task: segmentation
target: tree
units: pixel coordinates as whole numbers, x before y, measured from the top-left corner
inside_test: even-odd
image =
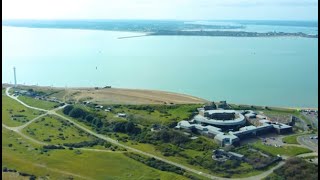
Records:
[[[125,127],[125,131],[129,133],[132,133],[135,127],[134,123],[130,122],[129,122],[127,123],[126,123]]]
[[[76,118],[80,118],[85,116],[86,114],[87,113],[83,110],[79,108],[74,108],[69,112],[69,116]]]
[[[64,107],[63,112],[64,114],[69,115],[70,111],[74,108],[72,105],[67,105],[69,106]]]
[[[86,116],[85,119],[86,121],[90,123],[93,122],[94,116],[90,114]]]

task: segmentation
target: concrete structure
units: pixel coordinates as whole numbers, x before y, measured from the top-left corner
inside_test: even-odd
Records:
[[[198,132],[202,134],[215,136],[216,135],[222,133],[221,129],[210,125],[204,126],[200,124],[191,124],[187,121],[183,120],[183,121],[178,122],[177,126],[175,128],[179,129],[183,129],[191,131],[193,130],[197,130]]]
[[[221,134],[217,134],[214,138],[214,140],[218,143],[219,143],[220,146],[233,145],[238,144],[240,140],[238,137],[232,134],[228,134],[220,133]]]
[[[126,114],[124,113],[118,113],[117,116],[120,117],[125,118],[126,116]]]
[[[244,160],[244,155],[233,152],[228,152],[222,149],[216,149],[218,150],[213,150],[213,153],[212,157],[214,160],[221,161],[226,161],[228,159],[242,160]]]
[[[292,126],[280,123],[274,123],[268,120],[264,119],[259,120],[259,126],[255,126],[251,125],[247,126],[243,126],[246,122],[245,118],[239,111],[229,110],[209,110],[205,111],[204,108],[199,108],[199,115],[197,115],[190,121],[181,121],[177,124],[176,128],[180,129],[184,129],[191,132],[196,131],[202,134],[215,137],[214,140],[222,146],[230,145],[234,145],[238,144],[240,140],[252,136],[254,136],[270,132],[275,132],[280,134],[292,132]],[[228,133],[224,133],[222,129],[227,129],[223,127],[231,127],[236,125],[240,126],[239,131],[229,131]],[[246,111],[241,112],[247,114],[255,114],[254,112]],[[218,119],[210,119],[207,117],[213,118],[214,117]],[[235,119],[227,119],[233,117]],[[218,118],[223,119],[225,120],[219,120]]]
[[[198,123],[200,123],[212,125],[217,126],[223,128],[223,127],[228,128],[234,126],[241,126],[245,124],[246,120],[244,116],[239,112],[234,110],[208,110],[200,109],[199,114],[195,116],[193,120]]]
[[[229,108],[227,102],[225,101],[221,101],[217,103],[217,108],[224,109],[228,109]]]
[[[16,69],[17,68],[13,67],[14,73],[14,87],[17,87],[16,74]]]

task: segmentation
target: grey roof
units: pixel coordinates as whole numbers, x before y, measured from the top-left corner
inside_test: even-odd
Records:
[[[231,125],[241,125],[245,124],[245,119],[243,115],[239,113],[236,114],[240,117],[232,120],[220,120],[210,119],[206,117],[200,115],[196,115],[194,118],[195,121],[209,124],[214,125],[226,126]],[[208,110],[211,111],[221,111],[219,110]],[[226,110],[224,110],[220,112],[224,112]],[[228,110],[231,111],[233,110]]]
[[[183,128],[188,129],[194,127],[193,123],[192,125],[187,121],[184,120],[179,122],[178,123],[177,127],[179,128]]]
[[[221,130],[221,128],[218,128],[213,126],[207,125],[209,126],[205,126],[208,130],[209,133],[216,135],[222,133]]]
[[[216,140],[223,141],[224,139],[228,139],[233,140],[240,139],[238,137],[232,134],[228,134],[220,133],[221,134],[217,134],[214,138]]]
[[[252,125],[248,126],[245,126],[239,129],[239,131],[245,131],[256,130],[256,127]]]
[[[256,114],[250,113],[244,115],[248,118],[256,117]]]
[[[243,158],[244,156],[244,155],[233,152],[229,152],[227,153],[233,156],[240,157],[238,158]]]
[[[272,126],[276,129],[284,129],[291,128],[293,127],[285,124],[279,123],[275,124],[272,124]]]
[[[199,130],[205,131],[209,130],[204,126],[203,126],[200,124],[194,124],[194,127]]]

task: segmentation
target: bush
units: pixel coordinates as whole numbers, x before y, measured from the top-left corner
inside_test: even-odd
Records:
[[[42,147],[45,149],[66,149],[62,146],[52,145],[46,145]]]
[[[86,116],[87,115],[85,111],[83,109],[79,108],[74,108],[69,112],[69,116],[73,117],[74,118],[82,118]]]
[[[69,106],[64,107],[63,112],[64,114],[69,115],[70,111],[74,108],[72,105],[67,105]]]
[[[77,143],[64,143],[63,145],[68,147],[75,148],[87,147],[91,147],[97,145],[104,145],[105,141],[100,139],[96,139],[98,140],[90,141],[85,141]]]

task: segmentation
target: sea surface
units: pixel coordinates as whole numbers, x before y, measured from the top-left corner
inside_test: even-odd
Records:
[[[111,85],[113,87],[162,90],[188,94],[215,101],[226,100],[231,103],[273,106],[294,107],[318,107],[318,39],[311,38],[287,37],[260,38],[232,37],[202,37],[180,36],[150,36],[134,38],[117,39],[124,36],[139,35],[138,33],[89,30],[61,29],[46,29],[11,27],[4,26],[2,32],[2,82],[13,83],[13,69],[15,65],[17,72],[17,80],[19,84],[48,86],[71,87],[90,87]]]

